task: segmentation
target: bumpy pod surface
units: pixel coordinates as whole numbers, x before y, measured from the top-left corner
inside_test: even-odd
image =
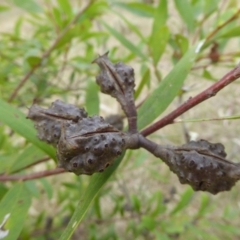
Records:
[[[98,64],[101,70],[100,74],[96,77],[97,84],[100,86],[102,92],[108,94],[113,95],[111,96],[116,97],[116,94],[119,93],[125,95],[129,94],[130,97],[134,92],[135,82],[134,76],[134,72],[133,68],[122,63],[121,62],[114,64],[109,61],[107,53],[101,56],[100,56],[92,62]]]
[[[60,138],[61,130],[61,126],[64,122],[75,123],[82,119],[87,117],[87,113],[83,108],[79,108],[71,104],[65,103],[57,99],[48,109],[44,109],[35,104],[30,107],[29,112],[27,118],[28,118],[34,121],[38,134],[39,139],[53,145],[53,146],[57,146],[58,142]]]
[[[100,56],[92,62],[98,64],[100,68],[100,72],[96,79],[97,84],[99,85],[102,92],[108,94],[117,99],[126,115],[126,116],[131,117],[136,117],[136,111],[134,99],[134,91],[135,83],[134,72],[133,68],[122,63],[121,62],[114,64],[108,59],[107,53],[101,56]]]
[[[82,119],[79,124],[66,124],[62,129],[61,137],[59,143],[57,147],[57,154],[59,162],[59,166],[63,167],[69,171],[74,173],[78,175],[83,174],[91,175],[95,172],[103,172],[105,168],[112,164],[115,158],[122,154],[125,149],[125,135],[109,124],[102,118],[98,116],[94,116],[94,117]]]
[[[207,191],[213,194],[217,194],[218,192],[230,190],[235,184],[238,179],[239,181],[239,164],[233,163],[225,159],[226,155],[223,144],[218,143],[214,144],[203,140],[195,142],[193,141],[180,147],[168,152],[164,160],[173,172],[177,175],[179,179],[182,184],[190,184],[195,191],[201,190],[202,191]]]
[[[101,172],[110,165],[112,164],[115,158],[122,154],[126,147],[126,143],[125,139],[126,135],[111,125],[102,118],[98,116],[88,117],[84,109],[78,108],[76,106],[62,102],[58,100],[53,103],[49,109],[44,109],[34,104],[29,110],[28,118],[34,121],[38,132],[38,138],[51,144],[57,148],[58,165],[75,174],[86,174],[90,175],[96,172]]]

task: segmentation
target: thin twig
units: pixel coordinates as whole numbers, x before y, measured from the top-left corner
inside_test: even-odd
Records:
[[[221,79],[205,90],[200,93],[196,96],[188,100],[179,107],[155,123],[140,132],[143,136],[147,136],[160,129],[169,124],[173,123],[174,119],[181,115],[185,112],[202,102],[216,95],[218,92],[229,84],[236,80],[240,77],[240,63],[239,65],[229,72]]]
[[[48,50],[47,50],[42,54],[41,61],[40,61],[32,67],[26,75],[20,81],[18,85],[12,93],[8,100],[8,102],[10,102],[15,98],[19,91],[25,83],[30,77],[41,65],[44,59],[48,58],[57,45],[60,41],[72,27],[76,24],[78,20],[81,16],[91,5],[95,0],[90,0],[86,7],[79,11],[74,18],[63,30],[57,37]]]
[[[66,170],[62,168],[57,168],[55,169],[47,170],[30,174],[26,175],[1,175],[0,178],[0,182],[13,181],[24,181],[36,179],[50,176],[60,174],[66,172]]]
[[[207,42],[218,32],[224,27],[228,24],[236,19],[237,19],[237,18],[240,13],[240,9],[238,9],[238,10],[233,16],[223,23],[216,28],[207,36],[206,41]]]
[[[11,173],[15,173],[31,167],[44,162],[51,160],[51,158],[50,157],[47,157],[40,159],[37,161],[28,165],[23,167],[24,168],[17,169],[16,171],[12,171]]]

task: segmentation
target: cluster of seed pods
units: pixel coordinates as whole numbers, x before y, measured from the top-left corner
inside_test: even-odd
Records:
[[[172,172],[176,174],[182,184],[189,184],[195,190],[207,191],[213,194],[223,191],[227,191],[231,189],[240,178],[240,165],[227,160],[223,144],[217,143],[210,143],[206,140],[194,141],[190,142],[179,147],[175,146],[165,146],[159,145],[143,137],[137,130],[137,113],[134,101],[134,91],[135,81],[133,68],[122,63],[113,64],[109,59],[107,53],[92,61],[100,66],[100,72],[96,79],[101,91],[114,97],[120,104],[128,120],[129,128],[127,132],[123,132],[122,116],[114,116],[104,119],[99,116],[93,116],[89,117],[86,111],[73,105],[57,100],[47,109],[42,108],[35,104],[30,107],[29,111],[28,118],[34,121],[38,136],[41,140],[53,145],[56,149],[59,166],[78,175],[83,174],[91,175],[96,172],[102,172],[109,166],[115,162],[113,161],[127,149],[145,148],[157,157],[162,159],[169,167]]]

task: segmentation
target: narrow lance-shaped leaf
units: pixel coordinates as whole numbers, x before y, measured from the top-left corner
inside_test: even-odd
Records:
[[[188,206],[188,205],[192,199],[194,192],[191,188],[188,188],[182,195],[179,201],[175,207],[172,211],[171,214],[175,214],[183,209]]]
[[[148,68],[143,75],[143,76],[140,83],[137,88],[135,92],[135,99],[137,99],[142,91],[143,87],[148,84],[148,83],[150,79],[150,71]]]
[[[158,29],[155,30],[152,34],[150,40],[149,45],[151,49],[151,54],[153,59],[154,65],[157,65],[166,47],[169,37],[169,30],[167,26],[163,26]]]
[[[3,198],[0,203],[0,239],[8,240],[12,240],[17,239],[21,231],[29,208],[31,204],[31,196],[26,188],[24,183],[20,183],[18,184],[17,184],[8,191]]]
[[[14,172],[23,168],[31,164],[32,164],[46,156],[46,154],[41,150],[34,145],[29,145],[31,146],[26,147],[22,153],[18,155],[16,159],[12,164],[8,172],[8,173],[13,172]]]
[[[13,106],[6,102],[0,99],[0,121],[1,121],[7,125],[13,130],[22,136],[37,147],[39,148],[49,155],[52,159],[56,159],[55,152],[53,148],[45,143],[41,142],[37,137],[37,133],[35,129],[34,128],[33,124],[30,120],[26,119],[26,117],[23,113]]]
[[[85,101],[86,109],[89,115],[98,115],[99,113],[99,99],[98,90],[99,88],[95,82],[91,81],[89,81],[87,85]]]
[[[191,4],[190,4],[189,0],[184,0],[178,1],[180,0],[174,0],[175,4],[176,7],[181,17],[185,23],[186,23],[189,30],[190,31],[192,32],[195,28],[195,24],[194,9],[193,9]]]
[[[117,31],[104,22],[102,22],[105,27],[110,33],[112,35],[124,46],[129,50],[135,54],[136,55],[140,57],[145,60],[147,59],[147,58],[144,53],[141,52],[137,46],[136,48],[136,44],[134,44],[129,40],[121,33]]]
[[[124,3],[119,1],[114,2],[113,0],[113,5],[115,5],[128,11],[132,13],[141,17],[152,17],[154,12],[154,8],[148,4],[137,2]]]
[[[39,4],[35,3],[37,2],[33,0],[24,1],[20,0],[13,0],[13,2],[16,6],[21,8],[27,11],[28,12],[33,13],[37,13],[42,12],[42,9]]]
[[[181,88],[191,68],[198,53],[203,45],[204,41],[201,41],[200,43],[193,47],[189,49],[186,53],[166,77],[152,93],[139,109],[138,112],[138,124],[139,130],[146,126],[152,122],[166,109],[176,96]]]
[[[167,0],[160,0],[159,3],[154,12],[154,19],[152,29],[152,33],[153,33],[158,30],[163,26],[166,25],[166,21],[168,17],[168,11]]]

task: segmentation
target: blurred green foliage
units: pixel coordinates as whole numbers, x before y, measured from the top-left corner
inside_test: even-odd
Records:
[[[119,112],[113,103],[103,97],[94,81],[98,68],[90,63],[99,55],[109,51],[110,59],[114,62],[121,61],[134,67],[136,76],[136,102],[140,104],[138,124],[141,129],[150,124],[162,113],[177,96],[184,95],[185,91],[182,87],[186,79],[197,77],[202,80],[213,81],[219,79],[218,70],[222,68],[230,69],[235,66],[240,51],[232,51],[230,45],[239,46],[239,18],[240,6],[238,1],[198,0],[119,1],[107,0],[85,1],[63,0],[10,0],[2,0],[0,6],[0,90],[0,178],[15,173],[23,175],[55,168],[55,154],[52,148],[38,140],[32,123],[25,118],[29,106],[34,102],[47,107],[52,100],[60,99],[86,108],[90,115],[101,114],[106,115],[106,106]],[[116,164],[102,174],[96,174],[91,177],[83,176],[77,177],[68,172],[58,177],[36,179],[18,183],[0,183],[0,225],[5,224],[0,229],[0,234],[6,234],[5,239],[105,239],[157,239],[161,240],[176,239],[240,239],[240,231],[238,226],[240,209],[232,199],[239,198],[237,191],[233,190],[229,198],[229,204],[221,203],[221,197],[213,197],[204,193],[195,193],[188,187],[178,188],[177,182],[159,160],[151,157],[143,150],[125,152],[125,156],[116,160]],[[156,142],[162,136],[155,134]],[[171,143],[170,137],[164,142]],[[6,26],[11,19],[12,25]],[[199,43],[204,43],[201,49]]]

